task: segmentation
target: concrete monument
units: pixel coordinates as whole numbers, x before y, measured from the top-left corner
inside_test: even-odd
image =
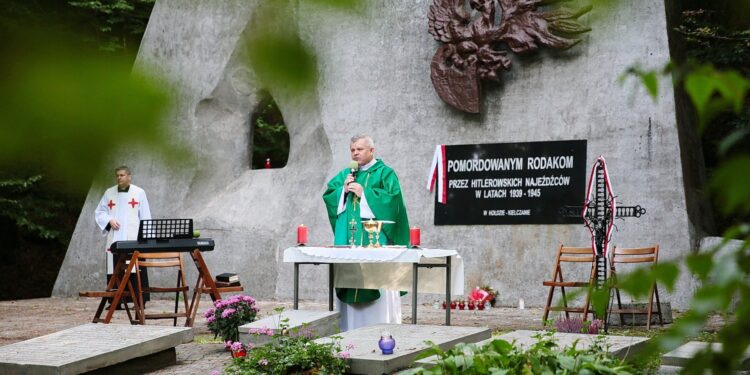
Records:
[[[154,218],[194,217],[196,229],[216,240],[216,250],[204,255],[213,273],[237,272],[247,293],[258,298],[292,299],[292,266],[281,262],[281,251],[295,244],[295,229],[300,222],[309,227],[310,244],[331,244],[333,237],[320,196],[328,179],[349,163],[348,142],[353,133],[370,133],[376,142],[377,155],[399,172],[411,224],[422,227],[422,246],[459,250],[465,261],[467,290],[484,283],[497,288],[499,305],[514,305],[521,297],[528,306],[543,306],[547,291],[541,282],[550,276],[558,245],[588,246],[591,237],[582,224],[434,226],[434,195],[424,189],[435,145],[587,139],[587,167],[604,154],[619,204],[639,204],[649,211],[640,219],[619,223],[610,243],[630,248],[659,243],[662,261],[676,258],[693,251],[700,239],[690,170],[683,144],[687,141],[678,125],[672,87],[662,87],[656,104],[644,93],[620,85],[617,78],[633,64],[658,68],[669,60],[667,13],[664,1],[616,2],[612,9],[594,9],[577,20],[593,31],[578,35],[582,42],[567,51],[541,52],[522,56],[508,54],[516,68],[503,73],[503,84],[486,89],[481,113],[473,116],[453,109],[436,95],[430,76],[430,62],[439,44],[428,32],[427,15],[433,0],[366,2],[370,6],[358,17],[320,9],[303,0],[295,8],[295,26],[317,54],[320,81],[311,94],[296,98],[271,90],[289,128],[291,147],[286,168],[250,170],[250,114],[259,100],[260,83],[243,62],[243,40],[247,39],[258,1],[161,0],[156,3],[135,64],[160,75],[173,89],[177,103],[167,121],[183,141],[197,149],[198,164],[188,168],[175,168],[155,161],[123,155],[121,161],[133,167],[138,185],[148,189]],[[104,286],[103,239],[93,223],[93,211],[104,187],[93,186],[87,198],[54,289],[53,295],[75,295],[78,291]],[[327,268],[305,273],[301,283],[301,298],[326,299]],[[683,275],[674,294],[661,294],[677,308],[685,308],[693,286],[691,279]],[[188,270],[188,280],[195,280],[195,270]]]

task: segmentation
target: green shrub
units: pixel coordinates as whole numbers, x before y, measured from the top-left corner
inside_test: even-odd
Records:
[[[225,369],[225,374],[343,374],[347,368],[346,358],[350,356],[349,351],[353,348],[349,345],[346,351],[342,351],[337,337],[334,341],[329,343],[316,343],[311,334],[287,334],[287,330],[282,329],[283,334],[273,334],[273,330],[253,330],[250,334],[265,335],[271,333],[273,337],[271,342],[263,346],[255,347],[248,345],[247,357],[233,359],[233,363]]]
[[[527,350],[523,350],[504,340],[497,339],[485,345],[469,344],[460,344],[446,352],[434,345],[425,353],[417,357],[419,359],[436,354],[438,358],[435,366],[428,369],[416,368],[407,372],[408,375],[424,374],[577,374],[632,374],[641,373],[640,369],[636,369],[619,359],[610,356],[597,339],[590,348],[583,350],[577,349],[576,345],[563,349],[558,347],[552,338],[552,332],[537,336],[538,341]]]

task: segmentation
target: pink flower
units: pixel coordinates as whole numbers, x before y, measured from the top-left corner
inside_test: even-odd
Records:
[[[343,351],[338,353],[339,358],[346,359],[350,358],[351,356],[351,354],[347,351]]]
[[[258,364],[264,366],[268,365],[268,360],[266,359],[262,359],[258,361]]]
[[[221,373],[217,370],[213,370],[210,374],[211,375],[218,375]]]
[[[259,334],[259,329],[255,328],[251,328],[248,330],[248,334]]]
[[[227,318],[236,312],[236,310],[231,308],[224,310],[221,315],[222,318]]]
[[[210,309],[206,311],[205,311],[203,315],[205,318],[209,318],[209,317],[214,315],[215,310],[214,309]]]
[[[216,321],[216,317],[212,315],[208,317],[207,316],[207,321],[208,323],[212,323]]]
[[[255,345],[253,343],[249,342],[246,346],[247,349],[249,350],[255,348]]]
[[[353,350],[355,346],[354,345],[353,343],[349,343],[346,345],[346,349],[349,350]]]
[[[268,328],[265,333],[268,336],[273,336],[274,334],[274,330],[269,328]]]
[[[236,351],[242,349],[243,347],[243,346],[242,342],[238,341],[239,342],[233,342],[230,347],[232,351]]]

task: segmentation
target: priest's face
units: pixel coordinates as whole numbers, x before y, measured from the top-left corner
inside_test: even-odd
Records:
[[[370,162],[373,158],[375,149],[367,144],[367,141],[364,139],[360,139],[350,145],[351,158],[355,161],[361,166],[362,166]]]
[[[119,188],[127,188],[130,184],[132,179],[132,175],[130,174],[125,170],[119,170],[117,171],[116,172],[116,178],[117,184]]]

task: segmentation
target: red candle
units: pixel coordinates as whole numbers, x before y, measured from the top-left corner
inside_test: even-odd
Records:
[[[303,245],[307,243],[307,234],[308,236],[307,228],[304,224],[300,224],[297,229],[297,243],[301,245]]]
[[[412,247],[416,247],[420,246],[420,228],[415,226],[411,228],[410,229],[410,242]]]

